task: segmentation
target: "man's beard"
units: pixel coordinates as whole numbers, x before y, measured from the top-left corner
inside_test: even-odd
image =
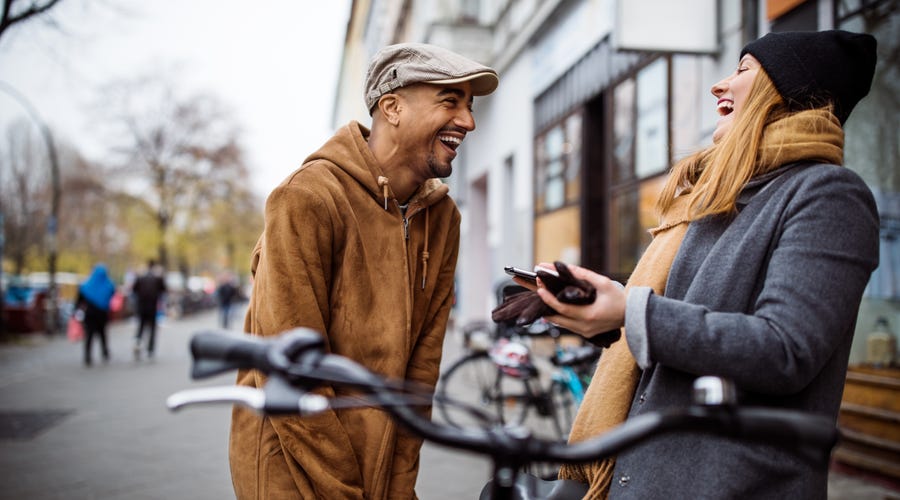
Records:
[[[431,153],[427,159],[427,165],[434,178],[448,178],[452,173],[453,168],[451,162],[441,163],[438,161],[434,153]]]

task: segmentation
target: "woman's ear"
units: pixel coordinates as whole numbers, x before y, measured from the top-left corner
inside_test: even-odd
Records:
[[[393,125],[397,125],[399,122],[399,116],[401,109],[401,97],[397,94],[384,94],[379,100],[377,106],[387,121]]]

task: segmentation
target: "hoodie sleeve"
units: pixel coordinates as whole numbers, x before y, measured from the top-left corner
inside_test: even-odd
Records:
[[[407,368],[407,379],[433,387],[437,382],[446,327],[454,297],[454,280],[459,246],[460,216],[458,211],[454,210],[446,245],[434,290],[423,329],[419,334]],[[398,440],[395,450],[393,469],[388,498],[415,498],[414,490],[419,466],[419,454],[423,439],[401,427],[398,431]],[[431,408],[425,409],[426,417],[430,418]]]
[[[296,184],[285,184],[273,191],[266,204],[266,226],[256,261],[252,318],[248,318],[251,331],[262,336],[274,336],[296,327],[307,327],[322,332],[328,331],[333,239],[335,219],[331,217],[334,209],[311,188]],[[334,411],[329,410],[314,417],[282,417],[270,419],[285,454],[295,483],[302,492],[304,485],[311,485],[319,498],[362,495],[362,475],[348,435]],[[316,391],[330,398],[335,395],[332,388],[326,387]],[[254,373],[257,388],[265,384],[262,374]]]

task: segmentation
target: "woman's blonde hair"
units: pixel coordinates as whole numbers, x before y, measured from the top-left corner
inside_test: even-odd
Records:
[[[718,143],[685,158],[675,164],[657,202],[657,209],[662,215],[671,206],[676,196],[690,191],[692,197],[689,207],[690,220],[696,220],[709,215],[733,213],[737,198],[746,183],[754,176],[761,173],[758,161],[764,130],[768,124],[783,117],[789,113],[787,105],[764,70],[760,68],[751,86],[746,103],[730,129]]]

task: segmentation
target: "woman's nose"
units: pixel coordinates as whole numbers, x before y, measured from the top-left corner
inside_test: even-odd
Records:
[[[711,93],[717,98],[724,94],[727,89],[727,79],[723,79],[715,84],[711,88]]]

